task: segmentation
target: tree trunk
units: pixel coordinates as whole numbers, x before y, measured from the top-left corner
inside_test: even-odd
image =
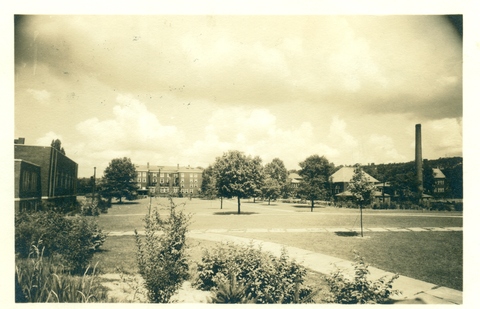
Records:
[[[221,209],[223,209],[223,197],[221,197]]]
[[[360,204],[360,216],[361,232],[361,237],[363,237],[363,219],[362,208],[362,204]]]
[[[240,197],[237,197],[238,205],[238,214],[240,214],[240,208],[241,202],[240,201]]]
[[[314,205],[314,201],[312,198],[311,203],[311,212],[313,212]]]
[[[268,205],[270,205],[270,197],[268,200]]]

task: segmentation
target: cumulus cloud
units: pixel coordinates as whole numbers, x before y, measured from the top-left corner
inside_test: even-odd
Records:
[[[338,153],[335,149],[319,141],[314,132],[314,128],[310,122],[304,122],[294,128],[283,128],[277,121],[276,117],[267,109],[248,109],[240,107],[217,110],[212,114],[205,128],[205,137],[195,142],[192,146],[183,152],[184,157],[204,158],[201,163],[205,165],[213,163],[214,158],[229,150],[238,150],[253,156],[259,155],[266,163],[277,157],[283,160],[288,167],[294,169],[298,168],[298,163],[312,154],[317,153],[333,156]]]
[[[423,123],[425,130],[425,157],[461,153],[462,143],[461,124],[462,112],[462,43],[441,16],[334,16],[320,15],[276,16],[199,16],[152,15],[144,16],[39,16],[16,16],[15,39],[15,74],[16,134],[33,140],[46,132],[61,132],[71,145],[65,151],[76,154],[81,165],[112,160],[112,156],[128,156],[139,163],[208,165],[226,150],[237,149],[252,155],[260,155],[265,162],[279,156],[291,169],[311,154],[324,155],[336,164],[375,163],[409,160],[412,150],[413,123]]]
[[[423,151],[426,157],[432,157],[435,152],[441,157],[450,156],[461,156],[462,154],[463,143],[462,130],[463,121],[461,119],[447,118],[445,119],[430,121],[422,124],[422,137]]]
[[[62,136],[52,131],[50,131],[43,136],[37,139],[36,138],[35,145],[42,146],[50,146],[52,141],[58,139],[61,141],[62,141]]]
[[[33,98],[43,105],[49,105],[49,100],[51,97],[51,93],[46,90],[38,90],[29,88],[27,91],[29,93],[33,96]]]
[[[32,44],[38,45],[38,63],[46,63],[52,73],[62,75],[67,72],[93,76],[103,83],[129,91],[169,91],[183,89],[174,93],[179,97],[210,100],[222,104],[238,103],[247,104],[272,104],[291,101],[314,102],[322,101],[340,108],[351,108],[368,113],[421,113],[425,118],[438,119],[446,117],[458,117],[461,112],[462,72],[461,43],[441,16],[222,16],[67,16],[30,16],[20,28],[15,61],[28,65],[34,65]]]
[[[124,149],[130,149],[130,153],[137,151],[148,152],[156,152],[160,153],[166,149],[178,149],[178,145],[183,141],[184,135],[174,126],[161,125],[156,115],[149,111],[143,103],[129,95],[119,94],[116,99],[117,104],[113,109],[113,118],[101,120],[97,118],[91,118],[77,124],[76,128],[79,133],[88,140],[86,146],[89,151],[97,152],[108,151],[118,151],[124,153]]]

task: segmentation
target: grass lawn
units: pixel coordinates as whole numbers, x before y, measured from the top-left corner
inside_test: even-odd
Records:
[[[454,289],[462,290],[463,250],[463,232],[370,232],[365,234],[368,238],[342,237],[332,233],[252,233],[230,232],[229,234],[274,242],[322,253],[353,261],[352,249],[358,251],[370,265],[385,270]],[[193,215],[189,230],[267,228],[307,228],[330,227],[359,228],[359,211],[355,209],[342,209],[330,207],[316,207],[313,213],[306,206],[282,203],[273,204],[242,202],[242,215],[236,215],[236,202],[231,200],[224,200],[222,210],[219,201],[207,201],[196,199],[175,199],[175,203],[185,203],[185,212]],[[462,212],[431,212],[392,210],[366,210],[363,217],[364,227],[463,227]],[[106,231],[124,231],[143,230],[143,219],[148,210],[150,199],[142,199],[130,203],[116,204],[98,218],[99,226]],[[135,242],[133,236],[108,237],[103,247],[103,251],[94,257],[101,262],[98,267],[105,272],[116,272],[117,267],[126,272],[137,272],[135,256]],[[195,245],[194,240],[189,240],[192,260],[201,260],[201,247],[208,247],[214,244],[202,241]],[[160,207],[169,204],[167,199],[151,199],[152,207]]]
[[[359,252],[371,266],[442,286],[462,290],[463,252],[462,246],[463,238],[462,232],[373,232],[365,234],[365,238],[338,236],[332,233],[228,233],[237,236],[246,237],[279,243],[329,255],[348,260],[353,260],[353,250]]]

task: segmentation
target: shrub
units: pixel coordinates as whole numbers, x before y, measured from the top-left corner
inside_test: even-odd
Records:
[[[216,291],[216,295],[213,297],[212,302],[215,303],[233,303],[242,304],[255,303],[255,299],[251,298],[247,296],[247,287],[242,284],[237,282],[235,276],[232,274],[229,280],[220,280],[218,283],[218,287]]]
[[[65,217],[64,215],[51,211],[45,212],[23,213],[16,215],[15,220],[15,250],[19,257],[25,258],[29,255],[31,246],[35,244],[41,244],[45,256],[57,258],[63,265],[65,269],[74,273],[82,273],[88,265],[93,255],[105,241],[106,236],[99,228],[96,222],[91,218],[79,216],[73,217]]]
[[[283,250],[279,258],[267,253],[262,252],[260,248],[256,249],[252,245],[246,246],[238,246],[228,243],[224,245],[219,245],[210,252],[205,251],[201,261],[198,266],[198,279],[196,283],[199,288],[206,290],[219,291],[220,288],[228,282],[228,278],[234,277],[238,284],[245,287],[245,297],[248,299],[254,299],[256,303],[297,303],[309,301],[312,291],[309,287],[302,286],[306,273],[306,269],[292,261],[290,261],[285,250]]]
[[[186,251],[186,233],[190,218],[181,211],[177,210],[177,206],[170,200],[169,216],[164,220],[160,217],[160,215],[156,208],[144,218],[145,224],[145,236],[143,240],[135,229],[135,235],[137,247],[137,260],[140,272],[145,281],[145,286],[148,292],[148,297],[151,302],[160,303],[167,303],[174,294],[179,288],[184,280],[188,279],[188,267]]]
[[[111,205],[108,200],[103,199],[99,196],[98,195],[95,199],[87,198],[83,200],[80,204],[80,214],[86,216],[97,216],[101,214],[102,213],[107,213],[108,209]]]
[[[16,292],[16,302],[68,302],[81,303],[94,302],[104,302],[108,301],[106,290],[96,280],[95,268],[88,275],[89,269],[80,277],[68,275],[62,272],[61,268],[54,266],[50,259],[44,259],[43,255],[44,249],[33,245],[31,253],[28,258],[17,261],[16,270],[16,278],[19,288]]]
[[[325,278],[330,289],[329,294],[326,301],[331,303],[346,304],[384,304],[390,302],[390,296],[399,294],[400,292],[392,289],[392,284],[399,276],[397,274],[388,279],[384,276],[375,281],[371,281],[367,279],[367,275],[370,273],[367,265],[357,252],[354,252],[355,256],[355,261],[352,265],[354,266],[355,272],[353,280],[348,278],[338,269]]]

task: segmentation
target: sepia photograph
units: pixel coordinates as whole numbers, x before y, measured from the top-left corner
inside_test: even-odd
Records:
[[[12,121],[4,148],[12,152],[4,161],[12,172],[9,183],[15,200],[7,199],[11,259],[4,284],[10,286],[6,301],[12,304],[28,303],[177,304],[209,306],[215,304],[306,304],[315,305],[368,304],[465,305],[467,284],[464,209],[464,114],[468,114],[465,102],[465,51],[468,13],[461,10],[380,11],[363,9],[353,13],[298,9],[216,10],[209,6],[200,9],[129,11],[120,14],[117,10],[50,12],[48,8],[35,12],[17,10],[10,15],[12,47]],[[469,199],[465,211],[476,206]]]

